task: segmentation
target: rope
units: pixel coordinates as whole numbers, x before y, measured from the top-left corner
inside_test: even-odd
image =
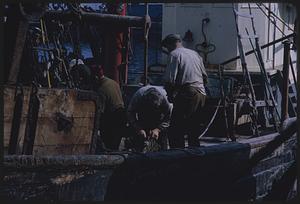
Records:
[[[221,101],[223,100],[220,99],[218,103],[217,107],[209,123],[206,128],[203,132],[198,138],[199,139],[203,137],[206,133],[215,119],[217,113],[220,107]]]

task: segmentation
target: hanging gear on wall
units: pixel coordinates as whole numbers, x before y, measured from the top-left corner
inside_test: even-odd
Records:
[[[195,45],[195,48],[196,50],[199,54],[202,53],[204,58],[204,64],[208,64],[208,57],[207,59],[208,54],[214,52],[216,50],[216,46],[213,44],[207,41],[207,39],[206,35],[204,31],[204,26],[208,24],[210,20],[209,18],[204,18],[202,21],[202,29],[201,29],[203,37],[204,37],[204,41],[201,43]]]

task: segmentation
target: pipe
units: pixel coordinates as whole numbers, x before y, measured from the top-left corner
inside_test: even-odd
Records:
[[[289,78],[289,74],[290,56],[290,43],[289,41],[285,41],[283,42],[284,46],[284,50],[283,67],[283,89],[282,93],[281,112],[281,122],[285,121],[288,117],[288,92]]]
[[[294,68],[292,58],[291,60],[291,56],[289,57],[291,69],[294,83],[296,84],[297,80]]]
[[[273,26],[273,41],[275,41],[276,35],[276,19],[272,16],[270,16],[269,21],[270,22],[272,22]],[[275,44],[273,44],[272,47],[272,68],[275,69],[275,58],[276,60],[275,55]],[[273,21],[271,19],[272,17]]]
[[[142,81],[144,85],[147,85],[148,81],[148,37],[150,25],[150,23],[146,23],[145,22],[144,31],[144,70],[143,81]],[[148,4],[146,2],[145,5],[145,18],[149,20],[146,22],[150,22],[149,21],[150,18],[148,14],[149,12]]]
[[[272,42],[266,44],[262,46],[261,45],[261,49],[263,49],[272,45],[278,43],[282,41],[290,38],[296,35],[294,34],[296,33],[292,33],[284,37],[278,39]],[[221,63],[221,65],[224,65],[234,61],[240,58],[240,56],[239,56],[232,58]],[[255,51],[256,50],[252,50],[247,52],[246,51],[245,56],[246,56],[254,53]]]
[[[126,36],[125,36],[128,30],[128,28],[121,33],[120,31],[118,34],[117,33],[119,41],[117,45],[117,56],[116,56],[118,63],[117,67],[116,67],[119,80],[119,84],[121,79],[121,85],[124,81],[125,80],[123,78],[122,80],[122,75],[119,74],[125,71],[124,70],[126,71],[126,65],[124,67],[124,63],[127,64],[127,63],[124,62],[123,57],[126,61],[127,59],[127,53],[123,53],[123,49],[125,48],[125,43],[127,43]],[[126,6],[127,4],[125,3],[121,5],[123,6],[123,8],[121,12],[119,14],[120,16],[124,16],[126,15],[126,11],[127,7]],[[126,56],[122,56],[125,55],[126,55]]]
[[[122,62],[123,60],[123,64],[125,60],[125,63],[123,67],[124,71],[123,69],[123,81],[124,85],[127,85],[128,81],[128,62],[129,58],[128,57],[129,47],[129,43],[130,33],[131,35],[130,30],[130,28],[129,28],[124,32],[123,36],[125,44],[125,56],[123,56],[124,61],[123,59]]]
[[[276,52],[275,48],[275,44],[273,44],[272,47],[272,55],[273,59],[272,64],[273,69],[275,69],[275,61],[276,63],[275,59],[276,61],[275,55],[276,53],[275,50]],[[273,41],[275,41],[276,35],[276,21],[274,17],[273,16],[274,20],[273,35]]]
[[[268,104],[267,101],[269,101],[270,96],[271,98],[272,104],[274,107],[276,111],[278,117],[280,117],[273,94],[272,89],[271,91],[271,86],[270,81],[267,74],[264,66],[263,61],[261,54],[261,50],[260,52],[258,45],[258,43],[256,40],[256,48],[254,48],[254,46],[250,38],[249,40],[250,44],[253,50],[254,50],[257,48],[258,48],[254,54],[255,54],[257,61],[259,65],[263,80],[264,80],[264,85],[266,98],[266,104]],[[275,129],[277,130],[277,121],[272,113],[274,120]],[[246,33],[249,35],[247,28],[244,29],[246,29]],[[254,33],[255,35],[255,32]]]
[[[17,82],[20,69],[20,67],[23,51],[25,44],[26,39],[27,31],[29,27],[29,22],[26,20],[21,20],[18,24],[16,39],[13,52],[8,79],[8,84],[16,84]]]
[[[113,14],[107,14],[91,12],[80,11],[80,13],[76,14],[72,12],[52,11],[47,11],[45,15],[46,18],[51,19],[58,19],[63,21],[67,21],[80,20],[96,25],[103,24],[109,25],[110,26],[106,28],[109,28],[113,26],[114,29],[118,29],[123,30],[124,28],[131,27],[138,27],[142,28],[146,22],[146,18],[144,17],[133,16],[129,16]]]
[[[105,51],[104,74],[118,83],[120,83],[120,68],[122,68],[122,52],[124,36],[122,31],[126,31],[124,30],[129,28],[127,27],[122,27],[125,29],[121,30],[114,30],[112,33],[109,29],[105,32],[106,36],[105,45]],[[123,17],[125,17],[126,11],[126,4],[122,4],[123,8],[121,11],[118,11],[119,3],[118,2],[114,3],[109,3],[108,6],[108,12],[113,13],[115,14],[110,14],[113,18],[108,17],[113,21],[115,21],[115,19],[123,19],[122,21],[118,21],[120,25],[115,25],[114,23],[112,27],[125,26],[120,24],[120,22],[125,22]]]
[[[270,21],[268,21],[267,36],[267,42],[270,43]],[[267,59],[269,62],[270,59],[270,55],[269,57],[270,52],[270,48],[268,46],[267,53]],[[270,10],[269,10],[268,14],[268,18],[270,18]],[[271,6],[271,4],[269,3],[268,5],[270,9]]]

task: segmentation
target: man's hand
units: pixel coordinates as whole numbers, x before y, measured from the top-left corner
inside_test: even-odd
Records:
[[[145,130],[141,129],[137,131],[137,135],[142,137],[145,138],[147,137]]]
[[[171,96],[169,95],[172,95],[174,88],[174,86],[170,83],[165,83],[164,86],[165,91],[166,89],[167,95]]]
[[[170,83],[166,83],[164,86],[165,89],[167,93],[167,97],[169,102],[172,103],[173,103],[175,98],[177,94],[177,92],[174,86],[175,85],[173,85]]]
[[[156,128],[150,131],[150,137],[156,139],[160,138],[159,137],[160,131],[160,129]]]
[[[203,79],[204,85],[207,85],[208,83],[208,77],[205,75],[203,75]]]

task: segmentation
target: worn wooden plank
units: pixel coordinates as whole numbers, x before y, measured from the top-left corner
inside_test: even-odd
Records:
[[[74,121],[74,125],[69,132],[59,131],[57,128],[57,122],[52,118],[42,118],[41,121],[39,117],[37,130],[36,134],[35,145],[49,145],[70,144],[74,144],[78,143],[85,144],[89,144],[90,142],[91,137],[93,128],[93,118],[75,118]],[[44,130],[49,130],[47,131]]]
[[[18,139],[16,151],[16,154],[20,154],[22,150],[22,147],[24,138],[24,134],[26,125],[26,120],[28,120],[24,117],[22,117],[20,126]],[[12,117],[7,116],[7,117],[4,118],[4,147],[7,148],[8,148],[10,133],[11,135],[11,130],[10,128],[12,124]]]
[[[29,26],[29,22],[26,20],[21,20],[19,23],[18,29],[17,30],[16,43],[15,43],[13,55],[11,64],[9,76],[8,81],[9,84],[14,84],[17,82],[17,78],[19,73],[20,63],[22,58],[23,50],[25,44],[27,31]]]
[[[61,112],[67,115],[67,116],[80,117],[93,117],[95,112],[94,102],[90,101],[77,101],[76,96],[76,90],[60,89],[39,89],[39,91],[38,96],[41,102],[40,112],[39,113],[39,117],[46,116],[50,114],[52,114],[56,112]]]
[[[8,148],[9,140],[9,138],[11,134],[11,128],[13,116],[14,107],[15,103],[14,98],[15,90],[15,86],[4,86],[3,92],[4,94],[4,145],[4,149]],[[23,107],[21,117],[21,121],[18,138],[18,142],[16,152],[18,154],[22,153],[21,152],[26,124],[27,118],[26,116],[28,111],[28,107],[30,94],[30,87],[23,87],[22,86],[24,95],[23,102]]]
[[[80,144],[85,146],[90,144],[94,126],[95,108],[95,103],[92,101],[81,101],[77,100],[77,94],[76,90],[64,89],[55,89],[39,88],[37,95],[40,101],[40,107],[38,117],[34,150],[34,154],[46,154],[45,150],[41,150],[43,145],[49,151],[48,154],[56,154],[58,149],[63,150],[64,147],[69,146],[73,147],[66,149],[66,152],[71,153],[86,153],[88,152],[86,148],[73,148],[74,144]],[[4,147],[7,148],[8,146],[11,129],[12,118],[14,107],[14,100],[15,86],[5,86],[4,91]],[[28,110],[30,91],[30,87],[23,87],[24,91],[24,101],[19,134],[18,143],[17,154],[19,154],[23,143]],[[61,114],[72,121],[72,127],[68,130],[58,130],[57,113]],[[63,154],[63,151],[58,151],[62,154]],[[56,145],[55,149],[52,145]]]
[[[81,155],[81,154],[89,151],[89,144],[70,144],[68,145],[46,145],[48,146],[42,145],[35,145],[33,151],[33,153],[34,155],[45,156],[49,155],[49,152],[51,152],[51,155]]]
[[[100,155],[66,155],[44,156],[22,155],[6,155],[4,158],[4,164],[6,168],[17,168],[14,170],[18,171],[21,170],[17,167],[21,167],[25,169],[40,168],[51,168],[54,170],[62,169],[63,170],[70,171],[69,167],[83,167],[87,166],[96,167],[114,167],[123,163],[128,154],[113,155],[111,154],[104,154]]]

